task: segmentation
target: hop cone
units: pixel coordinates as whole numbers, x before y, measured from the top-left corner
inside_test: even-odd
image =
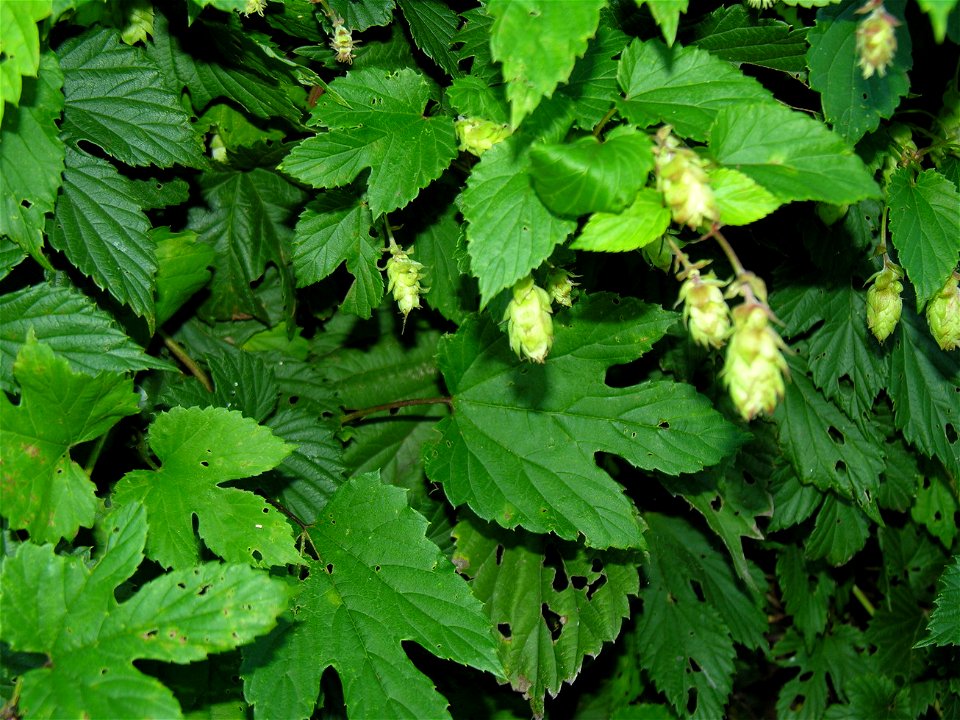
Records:
[[[423,264],[409,258],[408,253],[399,248],[391,250],[391,256],[387,263],[388,290],[392,293],[405,322],[410,312],[421,307],[420,302],[421,293],[426,291],[421,285]]]
[[[772,413],[785,392],[784,375],[788,370],[782,351],[786,345],[771,326],[768,312],[763,306],[754,304],[743,304],[733,310],[734,330],[728,346],[722,376],[734,403],[743,418],[749,421],[761,412]]]
[[[693,270],[682,285],[679,294],[679,301],[684,302],[683,317],[692,338],[695,342],[705,347],[719,348],[723,346],[729,333],[731,324],[729,310],[721,289],[725,283],[716,279],[713,272],[701,277],[699,271]]]
[[[856,46],[859,58],[857,63],[862,69],[863,78],[870,79],[875,73],[884,78],[887,69],[892,62],[897,50],[897,42],[894,28],[900,23],[882,7],[882,3],[872,9],[867,16],[859,22],[856,32]]]
[[[873,276],[874,282],[867,292],[867,323],[869,328],[881,343],[892,333],[900,319],[902,308],[901,293],[904,287],[900,281],[902,270],[897,266],[891,263],[886,263],[883,270]]]
[[[455,123],[455,127],[460,149],[471,153],[478,157],[495,145],[508,137],[512,134],[512,130],[508,125],[500,124],[478,118],[468,118],[461,116]]]
[[[657,187],[662,194],[675,222],[696,229],[706,221],[713,222],[718,220],[719,214],[714,195],[709,183],[702,161],[691,149],[681,146],[679,142],[669,131],[668,126],[658,133],[659,145],[656,150],[656,163]]]
[[[508,324],[508,335],[511,348],[518,356],[539,363],[544,362],[552,346],[553,340],[553,328],[551,314],[551,302],[549,294],[542,288],[536,285],[532,277],[528,276],[514,285],[511,300],[503,317]]]
[[[572,297],[573,288],[579,284],[572,281],[573,276],[569,271],[562,268],[554,268],[547,274],[546,285],[546,290],[552,300],[562,306],[571,307],[573,302]]]
[[[928,325],[934,338],[942,349],[947,351],[955,349],[960,345],[960,287],[958,287],[958,278],[957,274],[951,274],[944,286],[927,305],[926,314]]]

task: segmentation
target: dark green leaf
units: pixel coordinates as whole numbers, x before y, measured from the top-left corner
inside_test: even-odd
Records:
[[[916,645],[922,647],[933,645],[943,646],[948,644],[960,646],[960,555],[955,555],[951,564],[945,570],[938,584],[938,593],[935,601],[936,606],[930,618],[927,636]]]
[[[198,242],[196,233],[189,231],[174,233],[167,226],[150,230],[150,237],[154,244],[159,267],[156,278],[157,293],[156,304],[157,326],[163,325],[186,302],[209,282],[211,273],[208,267],[214,263],[214,248]]]
[[[817,517],[813,531],[807,539],[805,547],[807,556],[812,559],[825,558],[831,565],[838,566],[846,563],[863,548],[869,536],[869,524],[863,511],[848,501],[831,494],[826,494]]]
[[[800,549],[794,546],[783,547],[777,562],[776,570],[786,611],[792,618],[794,626],[809,644],[822,635],[827,623],[829,604],[836,589],[836,582],[824,570],[817,571],[808,566]]]
[[[450,76],[456,78],[462,74],[455,57],[449,48],[455,36],[460,17],[444,3],[439,0],[399,0],[399,6],[409,26],[411,34],[418,47]]]
[[[779,20],[768,18],[757,18],[742,5],[720,7],[695,26],[696,38],[694,45],[732,63],[747,63],[793,73],[802,73],[806,68],[806,55],[808,46],[806,40],[806,28],[794,28]]]
[[[601,24],[596,35],[589,43],[585,55],[576,62],[567,83],[558,88],[557,92],[573,101],[577,125],[585,129],[593,129],[614,106],[619,97],[619,89],[617,81],[618,61],[612,58],[625,50],[629,37],[617,29],[605,27]]]
[[[427,304],[438,311],[446,318],[457,323],[462,322],[470,310],[476,308],[476,287],[466,273],[469,264],[462,225],[457,219],[457,206],[451,203],[428,227],[418,233],[416,239],[416,258],[425,265],[427,285],[429,289],[424,298]]]

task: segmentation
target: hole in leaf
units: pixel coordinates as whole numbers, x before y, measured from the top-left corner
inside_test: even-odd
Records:
[[[179,582],[178,584],[177,582],[177,587],[185,591],[186,587],[185,583],[181,582]]]
[[[688,713],[691,715],[695,714],[698,703],[698,696],[696,688],[691,688],[688,692],[686,707]]]
[[[545,621],[548,629],[551,635],[551,639],[556,643],[562,630],[563,622],[562,617],[550,609],[546,603],[541,604],[541,614]]]
[[[501,565],[504,552],[504,547],[502,544],[498,544],[496,549],[495,558],[497,565]]]
[[[590,584],[586,594],[587,599],[591,600],[596,592],[606,584],[607,580],[606,575],[601,575],[597,580]]]
[[[143,634],[143,639],[148,640],[156,637],[158,633],[157,629],[153,629]]]
[[[107,675],[109,671],[109,669],[105,667],[100,669],[100,675],[103,676]]]
[[[832,426],[828,427],[828,433],[831,439],[837,444],[842,445],[846,442],[843,434],[839,430]]]
[[[204,596],[207,592],[212,586],[213,585],[207,584],[201,587],[197,593],[198,596]]]
[[[695,579],[691,579],[690,584],[691,588],[696,596],[699,602],[705,602],[705,597],[703,591],[702,585]]]
[[[688,660],[688,672],[699,673],[703,671],[701,667],[694,658],[690,657]]]
[[[23,199],[20,204],[24,208],[28,209],[32,207],[32,203],[27,199]]]
[[[506,639],[510,639],[512,636],[510,625],[507,623],[501,623],[497,625],[498,632]]]
[[[603,571],[604,567],[602,561],[598,558],[594,558],[591,564],[591,571],[595,573],[599,573]]]
[[[206,461],[201,461],[200,464],[203,467],[209,467],[209,463]]]
[[[306,566],[302,566],[299,571],[298,576],[300,580],[306,580],[309,576],[309,570]]]
[[[328,574],[332,574],[334,571],[334,566],[331,562],[326,565],[326,570]]]
[[[263,561],[262,553],[258,550],[254,549],[251,554],[255,562],[259,563]]]
[[[375,572],[380,572],[381,570],[381,566],[376,564],[374,568]]]
[[[582,576],[572,576],[570,579],[571,584],[575,590],[583,590],[587,585],[587,578]]]
[[[809,682],[813,677],[813,671],[806,671],[799,676],[798,679],[801,682]]]
[[[846,465],[843,460],[838,460],[836,464],[835,463],[835,468],[836,472],[840,475],[846,475],[847,469]]]
[[[804,695],[798,695],[790,702],[790,707],[791,711],[798,713],[803,708],[806,699]]]
[[[658,428],[664,430],[666,430],[670,428],[670,426],[669,422],[665,420],[661,420],[658,424]]]
[[[958,438],[958,433],[954,425],[950,423],[947,423],[944,428],[947,439],[949,444],[953,444],[957,442]]]
[[[718,494],[710,503],[711,508],[716,512],[719,512],[723,506],[723,502],[721,497]]]
[[[544,566],[553,569],[555,573],[552,585],[553,589],[558,592],[565,590],[568,586],[569,582],[560,553],[554,545],[548,545],[544,551]]]
[[[291,405],[296,405],[299,401],[299,396],[293,395],[295,396],[290,396],[288,399],[288,403]]]

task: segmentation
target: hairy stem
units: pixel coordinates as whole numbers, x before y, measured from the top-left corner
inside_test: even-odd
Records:
[[[361,409],[350,412],[341,417],[340,424],[345,425],[371,414],[388,411],[404,407],[440,404],[445,404],[452,408],[452,399],[448,397],[437,397],[435,398],[418,398],[405,400],[401,400]]]

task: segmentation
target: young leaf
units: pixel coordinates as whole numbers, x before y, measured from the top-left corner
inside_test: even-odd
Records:
[[[742,5],[720,7],[695,26],[696,39],[692,44],[722,59],[735,64],[747,63],[793,73],[803,72],[806,68],[806,55],[808,47],[806,40],[807,29],[802,27],[793,28],[782,21],[770,18],[757,18]]]
[[[602,143],[592,136],[587,136],[567,144],[536,144],[530,152],[531,172],[534,187],[543,203],[556,214],[566,216],[577,216],[597,211],[615,213],[624,209],[634,198],[646,181],[647,175],[653,168],[652,144],[648,135],[639,132],[628,131],[612,134]]]
[[[64,145],[60,139],[57,124],[63,105],[63,96],[60,91],[63,79],[54,54],[46,51],[40,58],[39,73],[36,79],[29,78],[25,81],[19,107],[7,109],[5,118],[0,127],[0,194],[0,235],[6,235],[46,267],[50,264],[42,255],[44,216],[53,211],[64,165]],[[0,13],[7,13],[10,3],[4,3]],[[21,158],[29,158],[29,162],[22,162]],[[9,63],[3,63],[0,67],[6,68]]]
[[[893,174],[888,189],[890,213],[891,238],[898,252],[900,260],[916,290],[917,310],[921,311],[928,301],[943,285],[960,260],[960,193],[954,185],[935,170],[922,171],[914,181],[910,170],[903,168]]]
[[[741,435],[687,384],[649,381],[629,388],[611,388],[602,381],[607,367],[641,357],[675,321],[673,315],[653,306],[605,294],[582,300],[554,320],[555,341],[546,365],[519,364],[508,346],[506,335],[490,322],[470,319],[440,344],[440,367],[453,398],[454,416],[439,423],[440,437],[424,450],[427,473],[432,481],[442,483],[448,499],[456,505],[465,503],[481,517],[511,528],[519,525],[533,532],[553,532],[567,540],[582,534],[588,546],[638,547],[641,540],[635,509],[618,484],[596,466],[593,456],[598,450],[618,454],[637,467],[675,474],[700,470],[734,451]]]
[[[116,30],[99,29],[69,40],[60,47],[60,63],[64,73],[65,114],[62,128],[64,139],[71,144],[86,141],[96,144],[113,157],[130,165],[153,165],[165,167],[175,164],[194,165],[202,151],[200,140],[191,127],[189,117],[180,104],[178,95],[166,88],[159,69],[140,49],[123,44]]]
[[[709,182],[714,195],[721,222],[725,225],[737,226],[750,224],[765,217],[775,211],[782,203],[774,195],[741,172],[728,168],[716,168],[709,170]]]
[[[579,234],[570,245],[571,248],[599,252],[625,252],[639,249],[660,238],[667,229],[671,220],[670,211],[664,207],[662,194],[652,188],[643,188],[637,194],[631,205],[622,212],[617,214],[602,212],[593,213]]]
[[[463,214],[467,222],[468,249],[472,274],[478,278],[483,307],[500,291],[511,286],[548,258],[555,246],[563,241],[576,227],[573,221],[558,218],[545,207],[531,184],[529,153],[517,149],[516,141],[508,140],[498,144],[485,153],[472,172],[460,200]]]
[[[73,368],[92,374],[102,371],[117,373],[155,368],[172,370],[176,368],[163,360],[146,355],[143,350],[117,328],[115,320],[78,291],[69,287],[43,283],[0,295],[0,390],[13,391],[13,362],[20,347],[30,333],[70,363]]]
[[[413,640],[432,654],[500,676],[501,670],[491,629],[481,607],[449,561],[425,538],[426,520],[408,507],[402,490],[383,485],[374,473],[350,479],[338,490],[309,534],[320,559],[308,562],[309,576],[299,584],[292,602],[293,620],[245,651],[242,672],[245,697],[263,717],[308,718],[312,713],[324,669],[333,666],[339,674],[349,717],[448,717],[446,701],[403,653],[400,642]],[[375,533],[378,542],[368,542]]]
[[[12,529],[27,529],[33,542],[57,542],[62,538],[73,539],[80,526],[91,527],[98,503],[88,472],[71,459],[70,450],[75,445],[101,437],[123,417],[138,413],[139,396],[133,392],[132,379],[104,371],[94,377],[73,372],[65,359],[56,356],[51,348],[30,337],[20,350],[12,371],[20,387],[20,403],[14,406],[4,393],[0,393],[0,409],[4,418],[0,444],[4,458],[0,478],[0,506]]]
[[[729,63],[714,57],[702,50],[677,46],[670,48],[655,40],[643,42],[637,38],[624,51],[619,64],[618,79],[625,96],[618,105],[624,116],[642,128],[662,122],[672,125],[679,135],[701,141],[707,138],[718,112],[726,106],[739,115],[742,107],[754,101],[768,101],[772,96],[758,81],[744,75]]]
[[[960,646],[960,555],[955,555],[952,562],[944,571],[938,583],[938,591],[935,602],[936,607],[930,617],[927,636],[916,644],[915,647],[926,647],[932,645],[944,646],[949,645]]]
[[[167,226],[150,230],[150,237],[154,244],[159,267],[156,278],[157,291],[156,304],[156,321],[158,326],[162,325],[186,302],[209,282],[212,273],[208,268],[214,261],[214,251],[212,247],[198,242],[196,233],[190,231],[172,232]]]
[[[908,72],[912,66],[910,35],[906,23],[902,22],[905,0],[887,0],[884,5],[885,10],[901,20],[896,30],[897,49],[891,65],[882,76],[879,72],[866,79],[857,66],[858,55],[856,36],[862,2],[851,1],[818,11],[816,24],[807,35],[810,47],[807,57],[810,69],[810,86],[820,93],[825,119],[833,125],[833,129],[853,144],[859,141],[865,134],[876,130],[881,119],[889,119],[910,86]]]
[[[21,99],[23,77],[36,78],[40,62],[40,47],[37,23],[51,14],[51,0],[21,0],[15,4],[7,2],[0,5],[0,45],[3,49],[4,58],[0,66],[0,122],[3,118],[5,105],[9,102],[13,108],[17,107]]]
[[[585,658],[598,655],[604,644],[615,639],[629,611],[628,598],[639,591],[637,558],[619,551],[597,552],[572,543],[553,544],[547,538],[509,532],[471,517],[457,524],[453,531],[456,542],[453,563],[470,579],[473,595],[484,603],[484,612],[499,630],[498,649],[507,677],[513,688],[529,699],[534,716],[543,716],[545,695],[557,696],[564,682],[572,683],[580,673]],[[545,555],[548,547],[560,559],[550,562]]]
[[[768,102],[740,104],[719,109],[710,134],[710,149],[717,162],[740,170],[775,194],[780,201],[819,200],[835,204],[852,203],[865,198],[880,196],[879,189],[861,160],[839,136],[833,134],[812,118],[776,103]]]
[[[238,413],[219,408],[177,408],[159,415],[150,428],[148,443],[163,465],[157,471],[135,470],[127,473],[115,486],[112,499],[117,506],[136,504],[146,507],[151,527],[147,555],[166,567],[183,568],[198,563],[200,547],[193,528],[193,517],[199,520],[199,534],[209,549],[229,561],[267,567],[301,561],[294,548],[291,528],[283,517],[256,495],[236,488],[218,487],[224,482],[255,476],[277,466],[293,449],[252,420]]]
[[[4,622],[1,636],[16,650],[47,654],[48,661],[43,667],[27,671],[21,678],[19,709],[27,717],[181,717],[181,709],[171,690],[133,666],[134,659],[187,663],[205,658],[208,654],[232,649],[271,629],[288,600],[282,583],[248,567],[211,563],[164,575],[146,584],[119,605],[114,592],[140,566],[147,529],[144,509],[133,505],[110,514],[104,522],[105,548],[93,564],[78,555],[55,555],[53,545],[23,544],[2,564],[0,610],[5,618],[17,618],[17,622]]]
[[[926,454],[938,458],[954,478],[960,476],[960,402],[960,360],[955,353],[942,353],[930,335],[924,319],[915,314],[909,304],[905,304],[900,324],[900,333],[892,352],[891,371],[888,391],[893,401],[897,428],[902,431],[905,438]]]
[[[452,121],[446,116],[424,117],[424,109],[428,102],[436,99],[436,87],[423,76],[407,68],[390,74],[375,67],[351,72],[331,84],[331,92],[322,97],[313,112],[316,119],[327,130],[303,141],[284,160],[280,168],[292,177],[319,188],[339,187],[352,182],[363,169],[370,168],[367,197],[371,213],[375,216],[403,207],[416,197],[420,190],[436,179],[457,155],[457,142]]]
[[[594,36],[605,0],[579,0],[575,2],[553,2],[549,0],[490,0],[485,7],[494,20],[490,33],[490,48],[493,59],[502,63],[502,72],[507,85],[507,97],[511,106],[511,126],[516,127],[537,108],[544,96],[551,97],[558,84],[569,78],[577,58],[584,55],[588,40]]]
[[[929,16],[935,37],[937,43],[943,43],[945,37],[947,33],[948,19],[958,4],[958,0],[918,0],[917,5]]]
[[[57,202],[54,229],[49,238],[52,246],[62,251],[78,269],[145,320],[152,331],[155,324],[154,296],[157,265],[155,250],[147,234],[150,224],[137,202],[128,179],[118,173],[111,163],[67,147],[62,191]]]
[[[650,561],[644,568],[648,583],[639,593],[644,606],[637,623],[641,652],[639,661],[679,714],[694,718],[720,718],[732,687],[734,640],[756,647],[763,642],[762,635],[766,625],[759,593],[746,592],[736,581],[732,569],[699,532],[682,520],[650,513],[644,516],[649,526]]]

